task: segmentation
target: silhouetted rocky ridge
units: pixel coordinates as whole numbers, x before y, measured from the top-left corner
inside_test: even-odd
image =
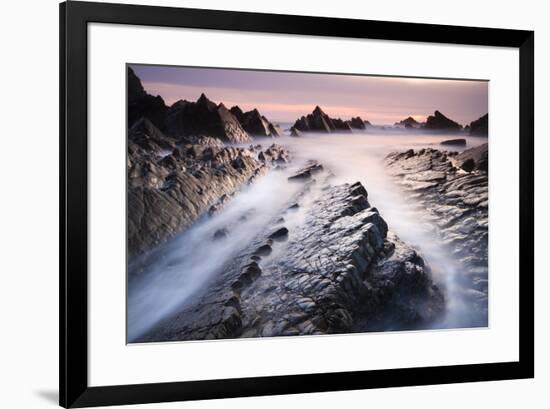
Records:
[[[214,137],[226,142],[239,143],[251,141],[250,135],[243,128],[237,118],[222,103],[217,104],[207,98],[203,92],[196,102],[191,102],[184,100],[178,101],[171,106],[167,115],[165,127],[168,134],[176,138],[188,136],[198,136],[202,135]]]
[[[230,109],[230,111],[237,119],[246,132],[253,136],[272,137],[276,137],[280,135],[276,127],[264,116],[256,109],[244,113],[239,106],[235,106]]]
[[[462,129],[461,125],[445,116],[441,112],[436,110],[433,115],[429,115],[424,125],[424,129],[435,130],[447,130],[451,131],[455,130],[458,131]]]
[[[410,116],[394,124],[395,126],[407,128],[420,128],[421,124],[412,117]]]
[[[139,78],[136,75],[132,68],[128,67],[127,73],[128,117],[128,127],[130,127],[142,117],[149,119],[156,127],[163,129],[168,109],[162,97],[149,95],[144,89]]]
[[[243,129],[238,119],[222,104],[216,104],[203,94],[194,102],[180,100],[168,108],[161,97],[153,97],[146,92],[132,69],[128,67],[128,156],[127,160],[128,188],[128,252],[131,257],[148,251],[188,227],[202,215],[220,209],[239,189],[265,173],[272,167],[288,162],[288,152],[280,146],[272,145],[267,150],[258,145],[247,148],[225,146],[224,142],[243,143],[251,140],[249,133]],[[254,109],[247,124],[253,126],[256,118],[273,135],[272,125]]]
[[[486,114],[476,120],[471,122],[469,126],[469,131],[470,135],[475,136],[488,136],[488,114]]]
[[[343,120],[340,118],[331,118],[318,106],[316,106],[312,113],[298,119],[290,129],[292,136],[299,136],[299,132],[321,132],[326,133],[342,131],[350,131],[353,129],[365,129],[368,121],[365,121],[359,117],[355,117],[350,120]]]

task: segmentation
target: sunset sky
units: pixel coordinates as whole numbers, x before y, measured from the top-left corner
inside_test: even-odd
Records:
[[[223,102],[228,108],[238,104],[244,111],[256,108],[270,120],[278,122],[294,122],[298,117],[309,114],[317,104],[330,116],[346,119],[358,115],[374,124],[392,124],[409,116],[421,121],[437,109],[462,125],[466,125],[488,112],[488,82],[482,81],[448,80],[321,74],[218,69],[131,65],[148,93],[161,96],[169,106],[178,99],[196,100],[203,92],[216,103]]]

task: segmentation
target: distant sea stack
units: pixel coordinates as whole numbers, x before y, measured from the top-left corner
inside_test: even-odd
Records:
[[[364,121],[361,117],[357,116],[358,117],[352,117],[350,121],[348,121],[349,124],[351,128],[356,129],[366,129],[366,128],[368,121]]]
[[[350,131],[353,129],[357,129],[364,130],[370,123],[364,120],[359,116],[351,118],[351,120],[343,120],[339,118],[331,118],[318,106],[316,106],[312,113],[298,119],[291,128],[291,135],[295,136],[299,136],[300,132],[321,132],[326,133],[342,131]]]
[[[407,128],[407,129],[414,128],[420,128],[421,124],[412,117],[410,116],[405,119],[395,123],[395,126]]]
[[[456,146],[466,146],[467,142],[466,139],[461,138],[459,139],[452,139],[443,141],[440,143],[441,145]]]
[[[245,131],[254,136],[271,137],[278,137],[279,133],[275,126],[264,116],[256,109],[244,113],[239,106],[235,106],[230,109],[230,111],[237,119]]]
[[[450,119],[444,115],[439,111],[436,110],[433,116],[428,117],[424,126],[425,129],[434,130],[461,130],[462,126],[456,122]]]
[[[470,123],[469,129],[470,135],[475,136],[488,136],[488,114],[484,115],[478,119]]]

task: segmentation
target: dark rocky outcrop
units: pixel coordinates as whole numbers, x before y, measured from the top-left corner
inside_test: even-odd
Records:
[[[488,143],[466,150],[452,158],[454,164],[458,167],[462,169],[467,172],[471,172],[477,170],[485,172],[489,171],[488,170]]]
[[[474,121],[470,123],[469,127],[469,131],[470,135],[477,136],[488,136],[488,114],[485,114],[485,115]]]
[[[237,118],[244,130],[253,136],[272,137],[276,137],[280,135],[276,127],[264,116],[256,109],[244,113],[238,106],[234,106],[229,111]]]
[[[358,117],[354,117],[349,121],[348,121],[351,128],[353,129],[357,129],[362,130],[366,129],[366,128],[368,121],[364,121],[361,117],[357,116]]]
[[[222,104],[216,104],[207,98],[205,94],[201,94],[196,102],[191,102],[183,100],[178,101],[171,106],[167,114],[165,126],[166,132],[170,135],[178,139],[188,136],[197,136],[204,135],[214,137],[227,142],[240,143],[250,141],[250,137],[232,113]]]
[[[431,279],[430,270],[418,253],[388,230],[388,226],[376,209],[369,204],[366,191],[360,183],[333,186],[327,185],[322,171],[315,182],[324,186],[312,207],[307,210],[300,226],[292,230],[281,226],[281,217],[277,217],[256,237],[252,238],[249,246],[225,266],[199,297],[162,322],[138,340],[139,342],[247,337],[256,337],[358,332],[386,329],[417,328],[427,324],[442,313],[444,306],[443,296]],[[311,195],[312,181],[303,181],[303,188],[294,199],[299,201]]]
[[[435,111],[434,114],[428,117],[424,126],[425,129],[434,130],[440,130],[457,131],[462,129],[462,126],[456,122],[450,119],[444,115],[439,111]]]
[[[319,106],[317,106],[312,113],[302,117],[296,121],[294,125],[291,129],[295,129],[302,132],[332,132],[335,128],[329,116],[323,112]]]
[[[411,128],[420,128],[421,124],[412,117],[410,116],[400,121],[395,123],[395,126],[402,127],[410,129]]]
[[[322,132],[327,133],[335,131],[351,131],[350,123],[339,118],[335,119],[331,118],[325,113],[322,110],[319,106],[316,106],[312,113],[302,117],[296,121],[291,129],[291,133],[295,130],[302,132]]]
[[[427,211],[426,226],[436,226],[433,233],[447,248],[457,272],[457,280],[461,280],[469,290],[463,296],[467,298],[466,302],[478,311],[479,326],[487,325],[488,267],[488,201],[487,144],[459,153],[428,149],[412,150],[392,153],[386,157],[386,167],[396,177],[396,181],[420,203],[421,208]]]
[[[152,96],[145,91],[140,80],[136,75],[132,68],[128,67],[127,71],[128,121],[128,127],[130,127],[141,118],[144,117],[148,119],[158,128],[163,128],[168,110],[168,108],[161,96]]]
[[[331,119],[335,131],[351,131],[352,129],[350,125],[349,121],[345,121],[339,118],[335,118],[337,119]]]
[[[459,139],[455,139],[445,140],[439,143],[442,145],[453,146],[465,146],[466,144],[466,139],[460,138]]]
[[[201,137],[216,138],[224,142],[242,143],[250,140],[249,134],[244,130],[239,121],[223,104],[216,104],[210,100],[203,94],[194,102],[183,100],[178,101],[168,108],[161,97],[149,95],[143,87],[141,82],[132,69],[128,67],[128,128],[142,118],[146,118],[156,127],[168,136],[179,142],[184,142]],[[267,120],[267,126],[272,134],[278,132]],[[265,117],[260,117],[260,122],[264,121]]]
[[[227,202],[236,191],[267,171],[271,163],[288,159],[288,153],[283,149],[274,145],[263,152],[265,156],[264,161],[257,159],[255,152],[248,149],[224,146],[215,138],[194,138],[194,143],[186,142],[177,146],[173,139],[166,136],[147,119],[141,119],[129,130],[128,147],[128,247],[129,256],[134,256],[150,249],[188,227],[200,216],[208,212],[213,213]]]

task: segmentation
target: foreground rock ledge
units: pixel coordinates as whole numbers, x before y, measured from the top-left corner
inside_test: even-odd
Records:
[[[369,204],[366,191],[360,183],[335,186],[325,186],[321,195],[307,212],[302,226],[285,232],[284,239],[276,241],[272,239],[281,228],[281,218],[266,227],[265,232],[251,240],[250,246],[220,272],[219,276],[209,283],[204,294],[173,316],[165,320],[137,342],[269,336],[342,333],[414,328],[422,327],[441,314],[444,308],[443,296],[431,280],[430,271],[419,254],[389,231],[387,225],[376,209]],[[307,196],[313,182],[304,180],[304,190],[296,196],[297,204]],[[271,255],[274,248],[281,256]]]
[[[440,240],[449,249],[449,253],[457,265],[458,279],[464,283],[467,293],[462,295],[473,308],[478,310],[479,321],[475,324],[482,326],[487,325],[488,273],[488,145],[484,144],[461,153],[440,151],[435,149],[410,150],[403,152],[395,152],[388,155],[385,161],[388,170],[396,177],[396,181],[420,203],[423,210],[428,212],[425,226],[434,226],[433,233],[436,240]]]

